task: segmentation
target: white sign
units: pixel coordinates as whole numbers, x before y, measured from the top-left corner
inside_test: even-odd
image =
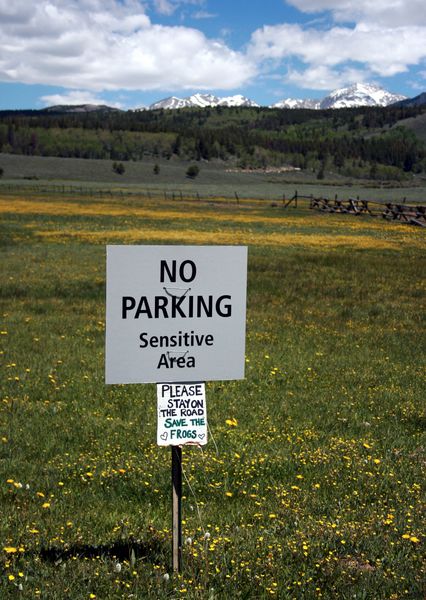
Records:
[[[178,384],[168,383],[157,384],[157,445],[166,446],[174,445],[179,446],[189,444],[205,445],[207,441],[207,419],[205,389],[205,383],[182,383]]]
[[[122,246],[107,246],[106,367],[106,383],[133,383],[244,379],[247,261],[247,248],[235,246]]]

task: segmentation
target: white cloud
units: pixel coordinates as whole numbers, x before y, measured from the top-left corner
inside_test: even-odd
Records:
[[[40,0],[36,3],[25,0],[0,0],[0,80],[53,85],[79,90],[83,89],[93,91],[125,89],[131,90],[231,89],[245,84],[256,72],[254,62],[244,54],[232,50],[222,41],[210,40],[200,30],[183,27],[167,27],[153,24],[144,11],[144,5],[138,0]],[[192,4],[199,4],[198,0],[188,0]]]
[[[96,95],[84,90],[73,90],[62,94],[57,94],[47,95],[40,98],[41,102],[46,106],[59,105],[82,105],[86,104],[97,105],[106,105],[121,109],[124,106],[120,103],[107,101]]]
[[[405,72],[412,66],[420,64],[426,57],[426,27],[417,26],[385,27],[372,24],[360,23],[353,27],[343,26],[336,26],[326,30],[321,30],[286,24],[264,27],[256,31],[252,36],[249,52],[258,61],[273,60],[277,62],[292,58],[298,58],[305,66],[300,72],[291,71],[291,81],[301,83],[310,81],[311,85],[303,84],[314,89],[330,89],[333,85],[327,86],[325,81],[351,82],[364,80],[367,75],[386,77]],[[319,74],[316,84],[314,73]]]
[[[196,12],[191,16],[195,19],[207,19],[216,18],[217,16],[217,14],[211,13],[207,11],[200,10]]]
[[[177,9],[187,4],[200,6],[205,4],[205,0],[152,0],[155,10],[159,13],[168,16],[172,15]]]
[[[170,15],[174,13],[177,7],[177,5],[173,3],[168,0],[153,0],[154,6],[157,11],[161,14],[169,16]]]
[[[389,77],[409,71],[412,67],[422,65],[426,60],[426,5],[424,0],[286,0],[302,12],[317,15],[322,19],[328,11],[335,24],[327,27],[326,21],[302,26],[284,23],[259,29],[253,33],[249,50],[250,55],[263,64],[271,62],[276,69],[286,63],[294,64],[296,59],[301,62],[301,67],[289,69],[284,79],[305,88],[325,90],[356,82],[370,81],[378,77]]]
[[[336,21],[341,22],[349,21],[358,22],[362,21],[389,26],[426,25],[426,6],[424,0],[287,0],[288,4],[292,5],[304,12],[311,13],[316,13],[324,11],[330,11]]]
[[[286,78],[288,82],[296,85],[300,88],[322,90],[329,90],[346,86],[355,82],[362,83],[366,81],[372,83],[372,76],[361,70],[357,69],[346,68],[340,71],[321,65],[310,67],[302,71],[292,70],[289,71]]]

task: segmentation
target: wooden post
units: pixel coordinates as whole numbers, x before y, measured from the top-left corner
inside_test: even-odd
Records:
[[[182,449],[177,446],[171,446],[172,458],[172,562],[173,572],[180,573],[182,568],[182,533],[181,510],[182,488]]]

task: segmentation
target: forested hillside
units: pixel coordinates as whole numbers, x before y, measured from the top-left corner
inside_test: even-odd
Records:
[[[216,108],[145,111],[99,111],[88,113],[55,113],[44,111],[21,111],[0,113],[0,152],[29,155],[108,159],[124,161],[156,157],[190,160],[223,160],[242,168],[254,168],[287,165],[316,172],[319,179],[327,169],[347,176],[377,179],[403,179],[426,171],[426,144],[416,133],[415,120],[423,121],[426,107],[390,107],[382,108],[362,108],[320,111],[258,108]],[[410,129],[398,124],[409,119]]]

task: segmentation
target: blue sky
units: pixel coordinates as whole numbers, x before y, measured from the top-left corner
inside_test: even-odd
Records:
[[[182,0],[0,0],[0,109],[40,108],[54,104],[103,103],[123,108],[143,107],[169,95],[183,97],[198,92],[210,92],[220,96],[241,94],[267,106],[284,98],[322,98],[334,89],[358,82],[378,84],[393,92],[412,97],[426,90],[426,2],[420,0]]]

